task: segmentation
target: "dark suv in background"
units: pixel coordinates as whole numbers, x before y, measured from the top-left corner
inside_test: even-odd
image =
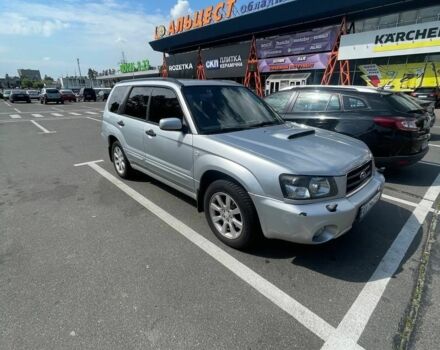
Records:
[[[422,159],[428,151],[428,143],[430,135],[431,116],[425,109],[408,98],[400,94],[373,88],[352,86],[348,87],[338,86],[305,86],[301,87],[293,87],[265,97],[266,102],[286,120],[334,131],[360,139],[368,145],[374,156],[377,166],[392,168],[410,165]]]
[[[97,98],[95,90],[92,88],[81,88],[81,89],[78,96],[78,101],[92,101],[96,102]]]
[[[419,87],[421,88],[416,88],[411,94],[411,96],[418,98],[417,99],[430,101],[434,103],[436,108],[440,108],[440,89],[435,87]]]

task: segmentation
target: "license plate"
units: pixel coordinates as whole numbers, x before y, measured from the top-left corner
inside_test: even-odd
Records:
[[[359,221],[362,220],[371,209],[379,200],[381,196],[381,192],[379,192],[373,196],[369,201],[361,206],[359,212]]]
[[[418,98],[427,98],[427,95],[419,95]]]

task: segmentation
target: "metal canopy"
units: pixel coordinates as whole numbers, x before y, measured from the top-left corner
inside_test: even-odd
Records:
[[[438,0],[335,0],[331,1],[317,0],[297,0],[275,6],[267,9],[236,17],[221,22],[149,42],[151,46],[155,51],[172,53],[186,51],[206,45],[212,45],[216,43],[236,41],[246,38],[250,38],[252,34],[265,35],[276,34],[286,30],[308,26],[313,22],[326,23],[339,23],[343,15],[348,15],[350,20],[370,16],[377,16],[378,13],[385,14],[402,11],[438,4]]]

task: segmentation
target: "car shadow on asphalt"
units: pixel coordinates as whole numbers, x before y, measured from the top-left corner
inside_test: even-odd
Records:
[[[430,141],[440,141],[440,134],[435,134],[431,133],[431,136]]]
[[[291,264],[337,279],[352,282],[366,283],[370,278],[410,215],[411,211],[385,201],[381,201],[376,206],[361,223],[355,224],[351,230],[342,237],[321,245],[300,245],[277,240],[263,240],[258,247],[246,253],[256,255],[268,259],[291,259]],[[422,230],[419,230],[416,236],[400,266],[414,254],[422,239]],[[400,274],[401,267],[394,275]]]
[[[310,245],[296,244],[279,240],[262,239],[258,244],[239,254],[247,254],[263,258],[266,262],[272,259],[291,259],[291,264],[305,268],[320,274],[347,281],[364,283],[368,281],[383,257],[397,236],[410,215],[411,211],[389,202],[382,200],[376,205],[362,222],[356,223],[348,233],[339,238],[321,245]],[[129,181],[152,184],[194,207],[195,211],[197,205],[196,201],[174,189],[140,172],[134,171]],[[401,265],[414,254],[422,238],[422,232],[419,230]],[[213,238],[213,242],[229,251],[231,249]],[[232,255],[236,255],[232,249]],[[399,274],[400,269],[395,274]]]
[[[423,186],[428,187],[432,185],[436,177],[438,176],[440,168],[436,165],[432,165],[425,163],[419,163],[406,167],[398,169],[391,169],[384,172],[385,179],[387,184],[395,184],[411,186]]]

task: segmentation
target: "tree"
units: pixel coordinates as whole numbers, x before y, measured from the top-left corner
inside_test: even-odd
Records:
[[[41,81],[37,81],[33,82],[33,88],[36,89],[42,89],[44,87],[44,83]]]
[[[21,87],[24,88],[29,88],[33,87],[33,82],[30,80],[26,78],[21,81]]]
[[[46,75],[44,77],[44,81],[52,82],[55,80],[51,77]]]

